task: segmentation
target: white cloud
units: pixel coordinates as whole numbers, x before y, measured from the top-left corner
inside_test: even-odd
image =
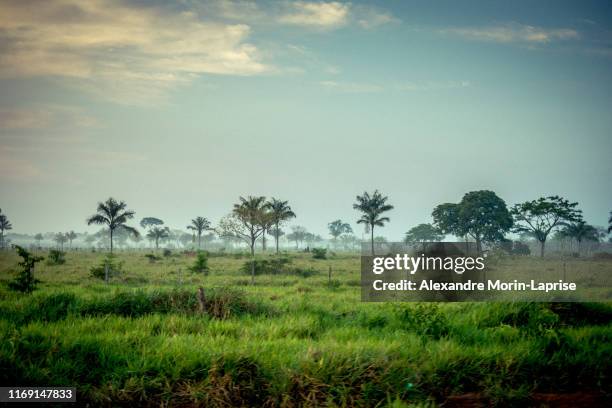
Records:
[[[397,85],[395,89],[402,91],[429,91],[438,90],[453,89],[466,88],[472,85],[469,81],[462,80],[464,81],[429,81],[407,82],[402,83]]]
[[[286,14],[280,16],[279,20],[281,23],[288,24],[313,27],[325,29],[339,27],[344,25],[348,22],[349,12],[351,7],[350,3],[330,2],[313,2],[297,1],[290,4],[290,11]]]
[[[50,0],[37,3],[36,7],[25,7],[20,1],[3,1],[0,6],[0,78],[43,76],[78,79],[78,85],[118,102],[135,103],[151,101],[151,98],[162,97],[167,89],[192,80],[194,74],[253,75],[269,71],[271,67],[261,62],[258,49],[247,41],[251,28],[244,24],[227,24],[202,21],[196,13],[189,11],[180,12],[152,7],[134,7],[120,1],[106,2],[99,0],[80,2],[76,0]]]
[[[353,14],[356,21],[359,26],[365,29],[373,29],[386,24],[394,23],[398,23],[400,20],[395,17],[390,13],[386,11],[371,7],[361,6],[356,7]]]
[[[320,83],[323,87],[345,93],[374,93],[379,92],[384,89],[379,85],[368,83],[341,82],[335,81],[321,81]]]
[[[445,34],[451,34],[474,40],[504,43],[546,44],[554,41],[558,41],[578,39],[580,36],[576,30],[565,28],[549,29],[527,25],[513,23],[501,25],[483,27],[451,28],[440,31]]]

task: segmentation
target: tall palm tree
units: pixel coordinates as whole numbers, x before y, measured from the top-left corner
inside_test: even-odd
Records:
[[[274,198],[273,198],[265,204],[268,209],[269,209],[272,221],[275,228],[276,234],[273,234],[275,238],[276,249],[276,253],[279,254],[279,239],[280,235],[278,233],[280,230],[279,226],[283,222],[296,217],[296,215],[288,204],[288,201],[284,201]]]
[[[5,214],[2,214],[2,212],[0,208],[0,249],[4,248],[4,232],[12,229],[12,225]]]
[[[69,246],[71,250],[72,248],[72,241],[77,238],[77,234],[73,231],[69,231],[71,232],[67,232],[65,235],[69,242]]]
[[[87,224],[90,225],[95,224],[108,226],[110,236],[110,252],[113,253],[113,234],[116,229],[121,228],[134,235],[135,236],[140,236],[139,232],[133,227],[126,225],[126,222],[134,217],[135,212],[131,210],[126,210],[126,203],[123,201],[118,202],[112,197],[103,202],[98,203],[97,213],[87,219]]]
[[[353,208],[363,213],[357,224],[365,224],[369,226],[371,237],[371,251],[373,257],[374,255],[374,227],[377,226],[383,227],[385,222],[389,222],[391,220],[387,217],[380,217],[383,213],[391,210],[395,207],[387,203],[388,197],[383,195],[376,189],[372,195],[367,192],[360,196],[355,197],[357,201],[353,206]]]
[[[211,226],[210,221],[203,217],[197,217],[191,220],[191,224],[186,228],[193,230],[197,234],[198,240],[198,248],[201,249],[201,237],[204,231],[209,230]]]
[[[607,228],[608,233],[612,232],[612,212],[611,210],[608,222],[609,226],[608,224],[608,230]]]

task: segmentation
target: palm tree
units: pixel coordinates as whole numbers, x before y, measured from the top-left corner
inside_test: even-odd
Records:
[[[611,210],[608,222],[609,225],[608,226],[607,232],[609,233],[612,232],[612,212]]]
[[[44,238],[42,234],[41,233],[37,233],[34,237],[34,240],[37,241],[37,245],[40,247],[41,242]]]
[[[363,213],[357,224],[365,224],[369,226],[371,237],[371,248],[372,256],[374,256],[374,227],[377,226],[383,227],[385,222],[389,222],[391,220],[387,217],[380,217],[383,213],[393,209],[394,207],[386,202],[389,198],[386,196],[382,196],[378,190],[375,190],[371,196],[368,192],[356,197],[357,202],[353,206],[353,208]]]
[[[568,237],[572,238],[576,240],[578,244],[578,252],[580,255],[582,241],[586,240],[589,241],[599,241],[599,234],[596,228],[590,225],[583,221],[579,221],[571,224],[566,224],[565,228],[562,230],[562,234]]]
[[[170,232],[168,227],[163,228],[155,226],[148,231],[147,236],[150,239],[155,241],[156,250],[159,249],[159,240],[168,238],[170,234],[168,233]]]
[[[279,240],[280,234],[277,233],[280,231],[279,225],[283,222],[296,217],[296,215],[288,204],[288,201],[284,201],[274,198],[273,198],[265,205],[270,211],[271,218],[276,232],[274,235],[276,247],[276,253],[279,254]]]
[[[86,220],[88,225],[94,224],[105,225],[108,227],[110,235],[110,252],[113,253],[113,234],[116,229],[121,228],[134,235],[135,236],[139,236],[139,232],[133,227],[126,225],[126,222],[134,217],[135,212],[131,210],[126,210],[126,203],[122,201],[118,202],[112,197],[103,202],[98,203],[97,213]]]
[[[64,234],[60,232],[55,235],[54,240],[59,246],[61,251],[63,251],[64,245],[68,240],[67,234]]]
[[[0,249],[4,248],[4,232],[12,229],[12,225],[6,216],[6,215],[1,213],[1,208],[0,210]]]
[[[198,248],[201,248],[201,237],[203,232],[210,229],[211,225],[210,221],[203,217],[197,217],[191,220],[191,224],[186,228],[193,230],[197,234],[198,240]]]
[[[71,231],[65,234],[67,239],[68,239],[69,243],[69,246],[71,250],[72,248],[72,241],[77,238],[77,234],[73,231]]]

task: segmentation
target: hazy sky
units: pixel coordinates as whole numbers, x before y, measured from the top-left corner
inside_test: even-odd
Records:
[[[466,191],[492,189],[509,204],[556,193],[579,203],[588,222],[603,226],[612,207],[612,12],[609,1],[446,1],[340,2],[158,1],[1,1],[0,8],[0,207],[13,223],[15,232],[86,231],[85,219],[95,211],[96,203],[110,196],[126,201],[138,217],[157,216],[173,228],[184,228],[192,217],[204,215],[216,223],[241,195],[256,194],[288,199],[298,216],[295,222],[324,235],[328,221],[341,218],[355,225],[354,197],[365,190],[381,189],[395,206],[390,225],[378,232],[397,240],[414,224],[431,221],[431,211],[438,203],[459,201]]]

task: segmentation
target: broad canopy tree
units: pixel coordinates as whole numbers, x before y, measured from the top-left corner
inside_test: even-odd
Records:
[[[437,228],[431,225],[432,224],[422,223],[412,228],[406,233],[405,237],[404,242],[408,244],[431,242],[441,241],[444,237],[444,234]]]
[[[170,237],[170,231],[168,227],[163,227],[155,226],[151,228],[150,228],[147,234],[147,238],[148,238],[155,242],[155,246],[156,250],[159,249],[159,244],[160,240],[164,240]]]
[[[580,253],[583,240],[584,241],[599,241],[600,234],[597,228],[581,220],[576,222],[572,223],[565,224],[565,227],[559,232],[564,236],[575,240],[578,244],[578,253]]]
[[[475,240],[478,253],[482,252],[482,243],[501,242],[504,238],[504,234],[511,230],[513,219],[504,201],[493,192],[488,190],[467,192],[458,204],[447,203],[437,206],[432,213],[435,227],[445,234],[450,234],[460,237],[470,236]]]
[[[333,221],[328,224],[328,228],[330,233],[335,243],[337,240],[337,238],[343,234],[352,234],[353,232],[352,228],[351,228],[350,224],[346,223],[339,219]]]
[[[514,205],[511,210],[511,213],[514,218],[514,231],[518,233],[525,232],[531,233],[540,243],[540,256],[543,257],[545,250],[545,244],[549,234],[555,229],[559,228],[567,223],[573,223],[582,221],[581,210],[577,210],[578,202],[572,203],[562,197],[556,196],[548,196]]]
[[[383,195],[376,189],[371,196],[368,192],[364,192],[363,195],[355,197],[357,201],[352,207],[362,213],[361,218],[356,222],[359,224],[365,224],[369,226],[371,237],[371,253],[374,257],[374,227],[377,226],[383,227],[385,223],[391,220],[387,217],[381,217],[382,214],[393,209],[394,207],[387,203],[388,197]]]
[[[126,225],[127,221],[134,217],[135,212],[131,210],[126,210],[127,204],[123,201],[118,201],[111,197],[104,202],[98,202],[97,213],[87,219],[87,224],[90,225],[94,224],[106,226],[108,228],[110,240],[110,252],[113,253],[113,233],[119,228],[123,229],[131,234],[135,236],[139,236],[139,232],[133,227]]]

